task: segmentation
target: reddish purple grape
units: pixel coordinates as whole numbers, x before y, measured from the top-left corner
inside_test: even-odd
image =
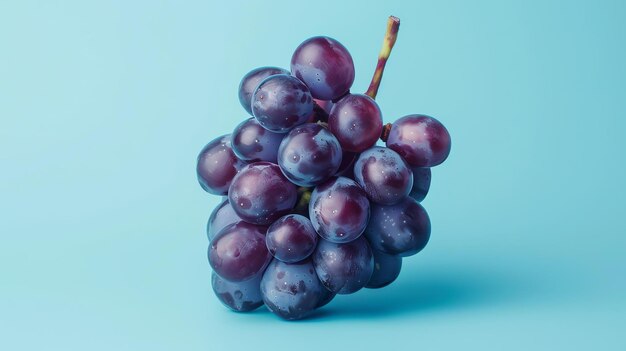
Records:
[[[262,81],[254,92],[252,99],[252,112],[261,126],[271,131],[279,133],[284,133],[296,126],[305,123],[308,119],[313,111],[314,103],[308,88],[301,80],[289,75],[280,74],[271,76]]]
[[[244,162],[237,158],[231,148],[230,135],[223,135],[208,143],[201,151],[198,156],[196,170],[199,183],[204,190],[212,194],[219,195],[226,195],[232,180],[241,168],[245,166]]]
[[[280,217],[290,212],[296,203],[297,197],[297,188],[284,177],[278,165],[268,162],[258,162],[246,166],[242,169],[233,180],[228,193],[230,203],[237,215],[245,221],[255,224],[266,225],[270,224]]]
[[[353,293],[361,289],[368,283],[374,268],[373,254],[367,241],[364,237],[360,237],[351,242],[342,244],[334,243],[324,240],[320,240],[316,249],[313,255],[313,260],[316,272],[320,280],[325,287],[332,292],[339,294],[348,294]]]
[[[295,214],[290,214],[280,218],[273,223],[269,228],[266,235],[266,243],[269,251],[278,260],[288,263],[292,263],[300,261],[310,256],[317,244],[317,234],[309,219],[301,215]]]
[[[370,199],[375,203],[388,205],[396,203],[409,194],[413,184],[413,177],[412,172],[406,162],[394,151],[387,148],[375,146],[363,152],[355,163],[354,170],[355,179],[365,191]]]
[[[290,74],[290,72],[284,69],[276,67],[261,67],[252,70],[245,75],[241,81],[239,87],[239,99],[241,104],[248,113],[252,115],[251,101],[253,92],[264,79],[270,76],[278,74]]]
[[[351,56],[347,49],[340,43],[336,40],[328,37],[319,36],[306,39],[295,51],[291,60],[291,74],[303,81],[310,88],[312,96],[317,99],[326,100],[335,100],[348,92],[354,80],[355,75],[354,64]]]
[[[264,302],[271,311],[282,318],[289,320],[294,320],[304,318],[322,302],[328,298],[325,289],[320,282],[316,274],[312,263],[310,259],[306,259],[297,263],[287,263],[274,259],[269,265],[266,270],[261,281],[261,290]]]
[[[236,223],[228,225],[219,232],[210,243],[208,254],[209,262],[214,271],[221,277],[232,282],[240,282],[250,279],[264,270],[271,259],[271,255],[267,249],[265,242],[266,227],[256,225],[241,221]]]
[[[368,288],[382,288],[392,283],[399,276],[402,265],[402,257],[390,255],[376,250],[372,250],[374,259],[374,271],[369,281],[366,286]]]
[[[419,202],[423,201],[428,193],[430,187],[431,179],[431,168],[412,167],[413,179],[413,186],[409,195],[409,196],[413,198]]]
[[[374,100],[367,95],[359,94],[349,94],[337,102],[333,107],[329,117],[329,129],[338,139],[344,151],[355,152],[361,152],[375,145],[381,134],[383,126],[381,113],[380,109]]]
[[[318,124],[308,123],[291,130],[283,140],[280,145],[278,153],[278,163],[285,176],[292,182],[297,185],[305,187],[310,187],[318,184],[326,180],[335,174],[341,164],[342,158],[342,151],[339,143],[332,133]]]
[[[242,160],[249,162],[266,161],[276,163],[277,159],[278,148],[285,134],[275,133],[270,131],[262,127],[255,118],[249,118],[238,125],[231,135],[231,143],[233,152]]]
[[[431,230],[431,224],[427,213],[423,207],[413,198],[407,197],[397,204],[387,206],[379,205],[372,205],[371,216],[370,221],[364,233],[374,250],[381,251],[391,255],[398,255],[404,257],[414,255],[423,249],[428,242]]]
[[[222,278],[214,272],[212,272],[211,282],[214,293],[223,304],[230,309],[237,312],[247,312],[252,311],[263,305],[262,295],[260,289],[260,282],[262,277],[262,273],[257,275],[251,279],[241,282],[231,282]]]
[[[350,179],[343,177],[340,177],[331,179],[315,188],[311,196],[309,207],[309,216],[314,228],[321,237],[329,241],[336,243],[345,243],[350,242],[356,239],[362,234],[366,227],[369,219],[370,205],[365,193],[357,183]]]
[[[207,226],[207,235],[210,242],[220,230],[221,231],[225,227],[231,224],[241,221],[241,218],[237,216],[237,215],[228,201],[228,199],[226,199],[215,208],[211,214],[208,221]]]
[[[393,123],[386,143],[387,147],[397,151],[412,167],[432,167],[440,164],[445,161],[450,152],[451,146],[451,141],[450,136],[447,130],[439,121],[432,117],[424,115],[409,115],[399,119]]]

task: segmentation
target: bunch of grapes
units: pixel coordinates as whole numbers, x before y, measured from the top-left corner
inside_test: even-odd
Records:
[[[239,87],[239,99],[245,110],[252,116],[239,124],[231,134],[220,136],[206,145],[198,156],[197,173],[200,184],[207,192],[225,197],[209,217],[207,231],[209,240],[208,259],[213,270],[212,287],[220,301],[230,309],[241,312],[254,310],[264,304],[275,314],[287,320],[299,319],[331,301],[336,294],[351,294],[363,288],[381,288],[393,282],[399,275],[403,258],[419,253],[428,242],[431,230],[430,218],[420,203],[428,192],[431,180],[430,168],[443,162],[449,154],[451,143],[448,131],[438,120],[425,115],[411,114],[385,125],[375,98],[385,65],[397,36],[400,21],[393,16],[389,19],[386,35],[372,83],[365,94],[350,93],[355,74],[352,57],[342,44],[330,37],[315,37],[305,40],[292,55],[290,71],[274,67],[256,68],[244,76]],[[379,138],[387,147],[376,146]]]

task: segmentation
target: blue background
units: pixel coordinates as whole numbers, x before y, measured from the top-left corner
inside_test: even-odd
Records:
[[[185,1],[0,1],[0,348],[5,350],[224,350],[289,348],[296,350],[345,349],[480,349],[484,350],[625,349],[626,297],[625,149],[626,115],[626,1],[436,1],[402,2],[266,1],[255,3]],[[434,169],[431,192],[424,202],[433,223],[432,241],[424,252],[405,261],[400,279],[388,288],[339,297],[311,319],[295,323],[285,323],[263,309],[248,315],[230,313],[212,296],[206,250],[205,222],[218,199],[202,192],[195,178],[195,157],[203,144],[229,131],[245,116],[236,96],[239,79],[250,69],[263,65],[288,66],[292,51],[303,40],[318,33],[333,36],[350,48],[358,72],[353,91],[367,89],[389,14],[402,18],[401,30],[377,99],[387,122],[410,113],[429,113],[444,122],[453,136],[453,152],[445,164]]]

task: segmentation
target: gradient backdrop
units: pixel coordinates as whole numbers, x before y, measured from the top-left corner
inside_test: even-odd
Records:
[[[626,1],[407,1],[403,2],[271,1],[244,4],[237,1],[4,1],[0,2],[0,350],[397,350],[625,350],[626,313],[626,159]],[[236,97],[239,80],[250,69],[263,65],[288,66],[293,49],[303,40],[319,33],[336,37],[352,52],[357,70],[354,92],[367,89],[389,14],[402,18],[400,34],[377,98],[387,122],[409,113],[430,113],[446,124],[453,138],[452,154],[445,164],[434,169],[431,192],[424,203],[433,222],[432,241],[423,253],[405,260],[401,277],[383,290],[367,290],[338,298],[309,320],[288,324],[263,309],[249,315],[228,312],[210,292],[210,272],[206,257],[205,222],[219,199],[202,192],[195,178],[195,155],[207,141],[230,131],[245,115]]]

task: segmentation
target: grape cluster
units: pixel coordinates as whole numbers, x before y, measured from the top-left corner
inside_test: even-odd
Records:
[[[450,136],[445,127],[433,117],[414,114],[403,117],[391,124],[383,125],[381,110],[374,100],[384,65],[397,34],[399,21],[392,16],[372,85],[366,94],[350,93],[355,74],[353,60],[347,49],[335,39],[320,36],[306,39],[292,55],[290,71],[274,67],[256,68],[244,76],[239,87],[239,98],[243,107],[251,116],[239,124],[231,134],[221,136],[208,143],[200,152],[197,162],[197,177],[204,191],[225,197],[210,215],[207,228],[209,242],[208,259],[213,270],[212,287],[219,300],[230,309],[241,312],[254,310],[264,304],[275,314],[287,320],[299,319],[331,301],[336,294],[351,294],[363,288],[381,288],[393,282],[399,276],[403,258],[420,252],[428,242],[431,230],[430,218],[420,203],[428,193],[431,180],[431,168],[443,162],[450,152]],[[376,146],[380,139],[385,146]]]

